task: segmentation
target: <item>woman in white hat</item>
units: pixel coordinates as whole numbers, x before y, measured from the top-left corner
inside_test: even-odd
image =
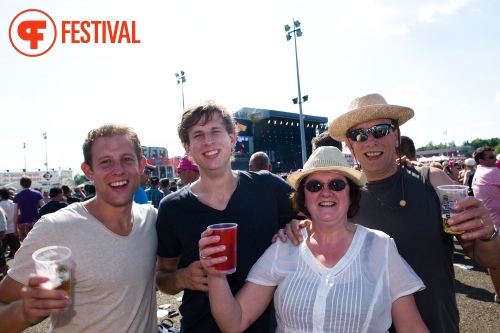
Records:
[[[468,194],[470,196],[474,196],[472,188],[472,181],[476,170],[475,166],[476,164],[474,159],[472,158],[468,158],[464,161],[465,169],[464,176],[462,184],[469,187]]]
[[[314,151],[301,172],[290,175],[287,180],[297,191],[291,196],[295,207],[313,221],[310,226],[301,230],[305,240],[298,247],[289,242],[272,244],[251,270],[243,287],[234,298],[225,277],[216,271],[213,265],[226,261],[226,257],[214,258],[210,256],[223,250],[220,246],[210,246],[219,241],[218,236],[211,236],[211,230],[204,231],[199,243],[201,262],[208,275],[209,294],[211,310],[221,330],[225,332],[242,332],[258,318],[274,298],[278,332],[387,332],[392,323],[398,332],[428,332],[415,305],[413,293],[425,288],[422,281],[399,255],[392,239],[385,233],[349,223],[349,219],[355,215],[359,207],[360,189],[367,180],[362,173],[351,168],[340,151],[333,147],[321,147]]]

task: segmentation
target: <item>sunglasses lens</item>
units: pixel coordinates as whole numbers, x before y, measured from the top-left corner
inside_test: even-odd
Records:
[[[323,184],[320,182],[316,180],[312,180],[314,181],[310,181],[305,184],[305,188],[310,192],[317,192],[323,189]]]
[[[349,133],[348,136],[349,136],[351,140],[358,142],[363,142],[367,140],[368,138],[368,131],[365,129],[358,129]]]
[[[321,191],[324,187],[323,183],[320,183],[322,182],[315,180],[314,180],[307,182],[305,185],[306,190],[310,192],[317,192]],[[328,188],[333,191],[341,191],[346,188],[346,184],[343,180],[337,179],[333,180],[328,183]]]
[[[341,191],[346,188],[346,184],[343,180],[335,179],[337,180],[332,180],[328,185],[329,189],[335,191]]]
[[[389,134],[389,125],[377,125],[379,126],[375,126],[371,129],[372,135],[373,133],[374,138],[379,139]]]

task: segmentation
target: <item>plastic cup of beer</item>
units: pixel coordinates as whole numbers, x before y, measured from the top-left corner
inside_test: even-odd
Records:
[[[450,230],[450,227],[447,222],[449,218],[462,212],[463,211],[459,211],[453,210],[454,205],[461,200],[468,196],[468,186],[458,185],[442,185],[437,187],[440,200],[442,217],[443,228],[446,233],[453,234],[462,234],[464,231],[456,232]]]
[[[222,273],[227,274],[231,274],[236,271],[237,263],[237,223],[221,223],[219,224],[215,224],[208,226],[208,230],[209,229],[213,230],[212,235],[216,235],[220,236],[220,241],[212,245],[225,245],[226,249],[223,251],[212,255],[213,258],[224,256],[226,256],[228,260],[225,262],[215,265],[215,269]]]
[[[66,292],[66,298],[70,298],[71,294],[70,292],[71,288],[71,260],[72,252],[69,248],[62,246],[48,246],[40,249],[34,252],[32,256],[35,262],[36,270],[37,274],[48,278],[50,280],[40,285],[46,289],[63,290]]]

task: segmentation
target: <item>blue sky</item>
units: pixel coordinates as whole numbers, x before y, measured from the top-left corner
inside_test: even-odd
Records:
[[[500,106],[499,61],[500,47],[498,39],[500,6],[496,1],[477,0],[403,1],[390,0],[290,1],[182,1],[80,0],[64,1],[4,0],[0,4],[0,107],[4,137],[0,147],[1,169],[20,170],[26,165],[29,170],[44,168],[47,149],[49,167],[79,169],[82,158],[81,146],[88,130],[107,122],[126,123],[137,131],[144,145],[167,147],[171,156],[184,154],[175,130],[182,112],[181,86],[176,83],[174,74],[184,69],[187,81],[184,85],[185,105],[212,98],[234,112],[243,107],[263,108],[298,113],[298,105],[293,105],[292,98],[298,96],[293,39],[287,43],[283,26],[294,18],[300,20],[303,34],[297,41],[302,95],[309,95],[309,100],[302,105],[304,114],[327,116],[330,121],[344,112],[353,98],[375,92],[382,94],[389,103],[413,107],[416,116],[402,127],[402,134],[412,137],[418,147],[433,142],[455,141],[457,145],[468,139],[497,137]],[[15,51],[8,38],[9,24],[18,13],[31,8],[43,10],[51,16],[60,30],[61,21],[106,20],[136,22],[136,33],[140,44],[61,44],[60,34],[52,50],[40,57],[25,57]]]

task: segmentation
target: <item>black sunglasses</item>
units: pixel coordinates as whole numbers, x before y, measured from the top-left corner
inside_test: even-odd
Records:
[[[347,183],[342,180],[338,179],[333,179],[335,180],[332,180],[328,183],[323,183],[317,180],[312,180],[304,184],[305,188],[310,192],[317,192],[321,191],[324,187],[325,184],[327,184],[329,189],[333,191],[341,191],[346,188],[346,184]]]
[[[356,129],[346,134],[353,141],[360,142],[364,142],[368,140],[368,134],[371,133],[375,139],[379,139],[383,137],[389,135],[390,131],[394,126],[390,124],[380,124],[374,126],[370,128],[364,128]]]

